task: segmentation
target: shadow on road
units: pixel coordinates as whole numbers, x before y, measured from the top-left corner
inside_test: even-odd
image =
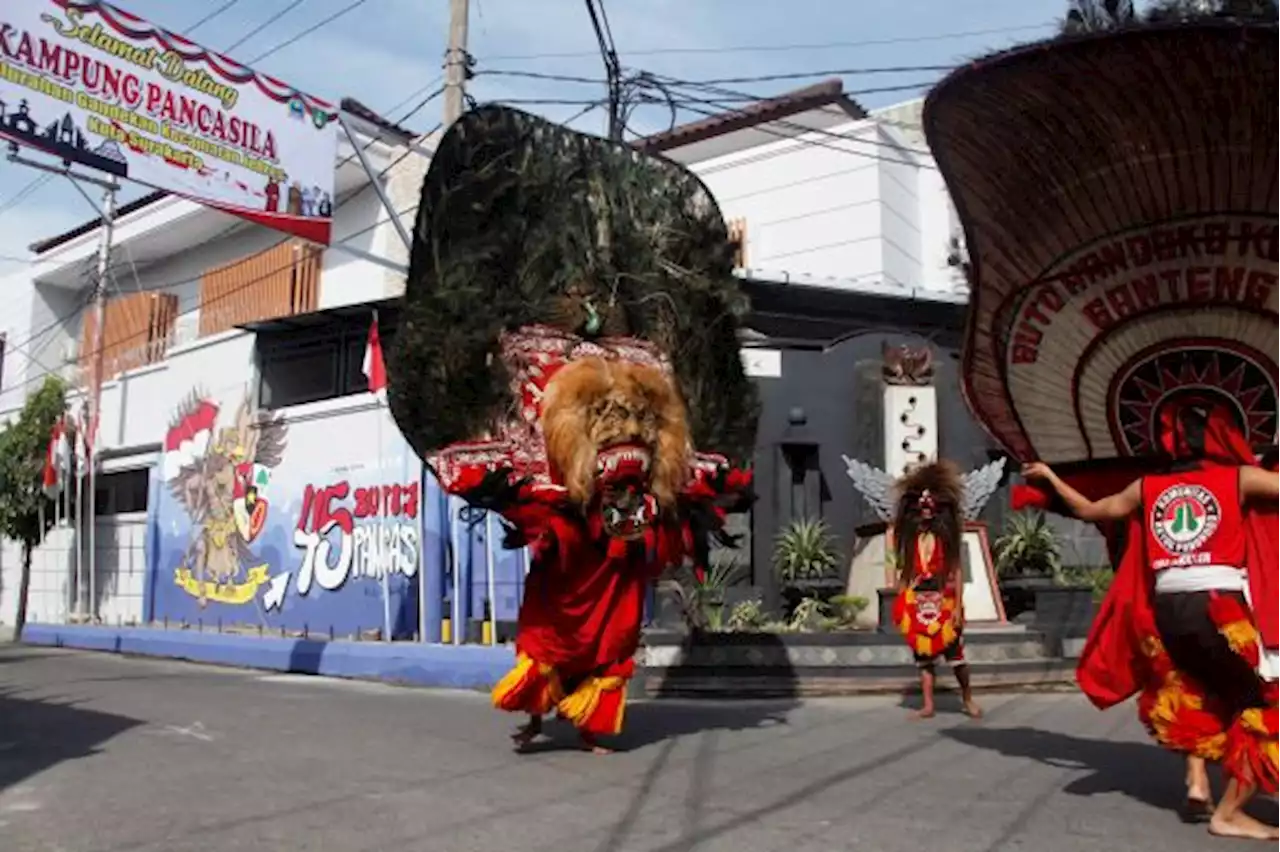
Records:
[[[631,704],[627,710],[626,726],[617,741],[618,748],[630,750],[686,735],[709,732],[738,731],[766,727],[787,725],[787,714],[796,704],[795,700],[777,699],[763,699],[732,703],[665,700]]]
[[[13,689],[0,689],[0,792],[59,763],[86,757],[96,753],[101,744],[127,730],[144,724],[141,720],[80,708],[69,702],[48,699],[20,697]]]
[[[1118,793],[1162,809],[1171,809],[1179,805],[1183,792],[1184,765],[1181,757],[1153,744],[1083,738],[1056,732],[1027,728],[958,727],[939,731],[940,735],[973,747],[994,751],[1011,757],[1028,758],[1057,768],[1086,770],[1088,774],[1064,786],[1064,792],[1081,796]]]

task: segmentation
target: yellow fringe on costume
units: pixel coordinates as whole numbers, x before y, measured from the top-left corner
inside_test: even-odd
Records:
[[[625,713],[625,695],[621,693],[629,679],[617,676],[587,676],[573,693],[561,699],[556,708],[559,715],[577,727],[598,734],[616,735],[621,732]],[[606,710],[604,719],[599,711]],[[603,698],[607,707],[601,707]]]
[[[536,662],[523,653],[518,653],[515,667],[504,676],[492,690],[491,696],[494,708],[514,712],[525,712],[531,715],[545,715],[563,699],[563,690],[554,667]]]
[[[1251,622],[1247,620],[1241,619],[1217,626],[1218,631],[1227,641],[1232,651],[1246,659],[1252,651],[1256,657],[1255,649],[1259,641],[1259,633]]]
[[[1179,673],[1172,671],[1164,676],[1161,686],[1155,689],[1148,688],[1139,698],[1139,714],[1141,720],[1158,743],[1176,751],[1215,761],[1222,758],[1226,750],[1227,736],[1220,719],[1214,714],[1205,710],[1202,695],[1186,684]]]

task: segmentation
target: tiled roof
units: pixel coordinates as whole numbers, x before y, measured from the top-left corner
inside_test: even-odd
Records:
[[[867,112],[863,107],[844,94],[842,80],[834,78],[820,83],[677,127],[671,130],[644,138],[634,143],[635,147],[648,152],[659,152],[685,146],[829,105],[839,105],[854,119],[866,118]]]

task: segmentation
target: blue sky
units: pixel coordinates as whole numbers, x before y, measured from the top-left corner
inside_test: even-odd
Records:
[[[724,85],[743,94],[767,96],[818,81],[823,70],[953,65],[1012,44],[1051,34],[1066,0],[621,0],[605,0],[622,65],[686,81],[801,73],[809,76],[785,80]],[[386,111],[439,76],[447,35],[448,0],[368,0],[358,9],[255,64],[256,68],[324,98],[354,97],[377,111]],[[479,71],[517,71],[600,79],[603,73],[588,15],[581,0],[472,0],[469,48]],[[20,269],[31,241],[68,229],[94,213],[66,180],[51,181],[15,205],[11,202],[38,174],[0,159],[0,274]],[[189,28],[227,0],[118,0],[119,7],[222,51],[295,0],[242,0],[194,31]],[[479,74],[469,88],[476,100],[536,99],[578,101],[574,104],[521,106],[563,122],[583,110],[587,102],[603,97],[603,85]],[[277,21],[230,52],[242,62],[252,59],[347,5],[351,0],[304,0]],[[893,86],[913,86],[901,92],[854,95],[871,109],[921,95],[943,71],[844,75],[846,91]],[[636,115],[636,131],[665,130],[667,109],[647,108]],[[415,130],[428,130],[439,121],[441,104],[438,98],[406,123]],[[575,121],[574,126],[593,132],[604,132],[604,111],[596,110]],[[701,118],[697,112],[683,112],[680,122]],[[124,201],[146,191],[130,186]]]

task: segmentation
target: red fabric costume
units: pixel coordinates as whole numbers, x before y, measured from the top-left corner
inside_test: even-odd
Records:
[[[956,662],[962,661],[961,638],[958,597],[954,574],[949,568],[943,544],[939,537],[933,536],[934,547],[927,561],[921,555],[923,536],[919,536],[914,547],[915,562],[909,583],[895,601],[893,618],[917,660],[931,660],[944,655]]]
[[[1277,507],[1240,506],[1237,484],[1239,467],[1256,463],[1254,454],[1222,410],[1211,412],[1197,472],[1153,478],[1144,487],[1143,510],[1126,521],[1123,545],[1113,529],[1107,539],[1118,568],[1091,630],[1076,673],[1081,688],[1094,704],[1104,710],[1140,693],[1139,715],[1158,742],[1172,749],[1222,762],[1226,772],[1271,794],[1277,789],[1277,713],[1274,681],[1263,691],[1266,705],[1229,717],[1199,685],[1176,670],[1157,632],[1153,601],[1156,561],[1178,557],[1152,538],[1147,519],[1159,489],[1178,479],[1220,492],[1220,501],[1233,507],[1223,512],[1223,543],[1208,558],[1241,565],[1247,570],[1250,600],[1260,602],[1251,610],[1224,596],[1213,599],[1208,612],[1217,629],[1239,656],[1256,666],[1259,646],[1272,651],[1277,647]],[[1134,471],[1113,469],[1101,474],[1064,477],[1072,487],[1094,500],[1123,489],[1134,477]],[[1051,506],[1047,492],[1024,485],[1015,491],[1015,506]],[[1187,451],[1176,428],[1168,428],[1166,450],[1175,458]],[[1235,528],[1236,541],[1225,540]]]
[[[651,364],[662,363],[650,345],[638,340],[607,340],[595,343],[546,327],[528,327],[504,337],[503,353],[520,388],[521,412],[491,441],[450,446],[434,460],[444,490],[462,497],[474,506],[499,512],[512,530],[515,545],[527,543],[533,554],[520,609],[516,643],[517,664],[491,692],[495,708],[538,716],[554,711],[589,735],[618,734],[624,722],[626,684],[634,673],[633,657],[639,645],[646,596],[651,583],[667,568],[697,554],[698,534],[717,530],[750,488],[751,474],[730,468],[721,456],[696,453],[688,481],[674,512],[657,512],[634,541],[609,536],[598,504],[584,508],[573,504],[547,456],[541,429],[542,401],[552,376],[576,357],[607,357]]]

